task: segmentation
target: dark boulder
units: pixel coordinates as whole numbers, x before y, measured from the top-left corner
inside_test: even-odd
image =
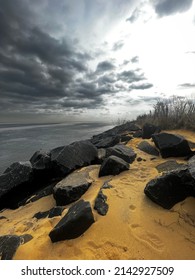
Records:
[[[99,139],[93,138],[91,141],[91,143],[97,147],[98,148],[104,148],[111,147],[119,143],[121,138],[119,138],[121,137],[117,135],[115,136],[110,136],[103,138]]]
[[[121,135],[121,142],[125,142],[126,143],[131,140],[133,139],[133,137],[127,134],[123,135]]]
[[[32,167],[30,162],[16,162],[6,169],[4,173],[0,176],[0,209],[7,208],[9,208],[14,209],[18,207],[18,203],[26,197],[32,193],[33,188],[36,188],[36,186],[33,186],[33,172]]]
[[[177,169],[181,169],[182,167],[182,169],[187,167],[187,165],[178,163],[176,160],[170,160],[168,161],[167,161],[156,166],[156,168],[158,171],[159,172],[169,172]]]
[[[12,235],[8,235],[0,236],[0,259],[3,260],[11,260],[15,254],[19,246],[29,241],[33,238],[31,235],[27,234],[25,235],[20,236]]]
[[[99,214],[103,216],[107,214],[109,206],[108,205],[106,202],[107,200],[107,196],[103,194],[102,190],[100,190],[95,200],[95,203],[94,208],[98,213]]]
[[[135,132],[134,131],[133,136],[135,138],[141,138],[143,134],[142,130],[139,130]]]
[[[82,172],[76,172],[69,175],[64,179],[57,183],[53,190],[53,195],[55,199],[58,206],[61,206],[69,204],[77,200],[87,191],[90,186],[92,182],[88,175],[84,170],[84,172],[80,171]]]
[[[112,134],[110,133],[118,134],[120,135],[134,132],[140,130],[140,126],[139,128],[134,122],[126,122],[126,123],[116,126],[113,128],[105,132],[105,133],[109,134],[108,133]]]
[[[157,178],[152,180],[148,183],[147,184],[144,190],[144,193],[153,201],[161,206],[166,209],[170,209],[171,208],[177,203],[185,199],[186,197],[191,196],[195,196],[195,180],[192,176],[188,168],[184,169],[178,170],[176,170],[161,176]]]
[[[193,153],[190,148],[188,142],[184,137],[177,135],[166,133],[161,133],[159,134],[154,134],[153,133],[152,138],[156,146],[160,151],[161,155],[163,158],[174,157],[183,157],[192,155]]]
[[[104,132],[97,135],[93,136],[93,138],[104,138],[109,136],[122,135],[129,133],[130,133],[140,130],[140,129],[135,123],[131,122],[126,122],[126,123],[116,126],[106,131],[104,131]]]
[[[160,133],[161,129],[158,127],[152,124],[146,123],[145,123],[142,129],[142,138],[145,139],[150,139],[154,133]]]
[[[37,212],[33,217],[33,218],[40,219],[47,218],[45,217],[51,218],[56,216],[60,216],[62,213],[64,209],[64,207],[59,206],[55,206],[57,207],[54,207],[49,210],[42,212]]]
[[[134,123],[132,122],[125,122],[127,123],[117,126],[113,127],[113,128],[92,137],[91,141],[96,147],[101,148],[105,148],[113,146],[119,143],[121,139],[121,136],[123,139],[123,135],[131,133],[141,129]]]
[[[53,229],[49,234],[49,236],[52,242],[55,242],[63,240],[72,239],[79,237],[81,235],[95,222],[90,203],[86,201],[82,200],[79,201],[72,206],[71,206],[67,213]]]
[[[45,152],[41,151],[36,151],[30,159],[30,161],[32,165],[33,169],[37,170],[41,170],[50,169],[51,165],[51,159],[49,154]]]
[[[32,165],[34,175],[34,179],[40,184],[42,183],[43,184],[51,181],[55,176],[54,170],[52,170],[52,167],[50,154],[47,153],[42,151],[36,151],[30,159],[30,161]]]
[[[2,260],[11,260],[16,252],[16,251],[20,245],[20,237],[15,235],[6,235],[4,236],[0,236],[0,255]]]
[[[122,144],[118,144],[113,147],[107,148],[106,151],[106,157],[108,157],[112,155],[116,156],[124,160],[129,163],[131,163],[135,160],[136,156],[136,154],[133,149]]]
[[[64,211],[64,207],[58,206],[54,207],[53,208],[49,210],[49,213],[48,218],[52,218],[56,216],[61,216],[63,211]]]
[[[53,194],[53,189],[56,184],[56,182],[53,183],[48,186],[44,187],[37,191],[31,194],[30,197],[25,198],[24,200],[19,203],[19,206],[22,205],[32,202],[34,202],[38,200],[43,197],[48,196],[52,194]]]
[[[138,149],[148,154],[155,156],[159,156],[159,151],[154,147],[146,141],[143,141],[138,144]]]
[[[50,151],[51,156],[51,160],[52,164],[56,171],[59,175],[63,176],[68,174],[77,168],[89,165],[96,159],[97,159],[97,150],[95,146],[89,141],[78,141],[64,147],[60,147]]]
[[[32,217],[37,219],[39,220],[40,219],[46,218],[49,214],[49,210],[47,211],[42,212],[38,212]]]
[[[33,236],[29,234],[25,234],[18,237],[20,237],[20,244],[22,245],[28,242],[33,239]]]
[[[129,164],[127,162],[120,158],[116,156],[109,156],[109,157],[105,159],[100,168],[99,175],[99,177],[103,176],[112,175],[116,175],[124,171],[129,169]]]

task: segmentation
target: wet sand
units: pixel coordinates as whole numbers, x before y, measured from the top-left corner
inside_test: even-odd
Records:
[[[47,218],[38,220],[36,218],[32,218],[34,214],[40,211],[45,211],[55,206],[55,201],[51,195],[43,198],[37,201],[26,205],[15,210],[4,210],[0,215],[8,219],[0,219],[0,235],[9,234],[14,234],[18,235],[27,234],[31,234],[34,238],[27,243],[19,247],[13,259],[44,259],[97,260],[120,260],[133,259],[137,260],[144,259],[161,259],[180,260],[195,259],[195,198],[190,197],[179,203],[169,210],[164,209],[153,202],[145,196],[144,191],[147,182],[160,174],[155,167],[159,164],[171,159],[162,159],[161,157],[151,160],[154,156],[149,155],[137,149],[137,146],[142,139],[135,138],[128,142],[127,146],[132,147],[139,157],[146,160],[139,162],[136,159],[130,166],[130,170],[122,173],[116,176],[109,176],[98,178],[98,173],[100,166],[85,167],[94,181],[89,189],[81,198],[90,201],[93,208],[95,199],[100,188],[106,180],[110,180],[109,184],[113,187],[109,189],[103,189],[103,193],[108,197],[107,202],[110,206],[106,216],[100,216],[94,209],[93,211],[96,222],[80,237],[72,240],[62,241],[56,243],[52,243],[48,235],[52,229],[62,217]],[[170,131],[184,136],[191,141],[195,143],[195,133],[179,130],[177,131]],[[177,159],[178,164],[187,162],[181,158]],[[63,215],[68,211],[65,208]],[[150,139],[146,141],[153,144]]]

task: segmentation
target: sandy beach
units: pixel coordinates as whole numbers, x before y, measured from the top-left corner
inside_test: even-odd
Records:
[[[82,197],[82,199],[89,201],[93,208],[95,199],[100,189],[104,182],[108,181],[112,187],[108,189],[103,189],[103,193],[107,196],[107,202],[110,207],[106,216],[101,216],[94,210],[95,223],[81,236],[75,239],[52,243],[48,235],[51,230],[59,221],[62,217],[47,218],[38,220],[33,217],[36,212],[49,210],[55,205],[55,201],[52,195],[42,198],[35,202],[32,202],[15,210],[3,210],[0,215],[7,218],[0,219],[0,235],[14,234],[16,235],[31,234],[34,238],[27,243],[19,247],[14,257],[15,260],[34,259],[50,260],[52,259],[87,260],[114,260],[118,259],[123,260],[161,259],[180,260],[195,259],[195,198],[189,197],[183,201],[178,203],[169,210],[164,209],[153,202],[145,196],[144,191],[146,183],[160,174],[155,167],[159,164],[167,161],[159,157],[155,157],[138,150],[137,146],[142,139],[136,137],[127,143],[127,146],[132,147],[137,154],[137,158],[141,157],[142,161],[135,160],[130,166],[130,170],[123,172],[116,176],[105,176],[98,179],[99,165],[84,167],[94,181],[87,192]],[[170,132],[182,135],[191,141],[195,141],[195,133],[179,130]],[[178,158],[177,163],[186,163],[184,159]],[[70,205],[68,205],[62,215],[66,213]],[[151,140],[146,141],[153,145]]]

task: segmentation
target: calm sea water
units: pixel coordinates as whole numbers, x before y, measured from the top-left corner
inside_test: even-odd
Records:
[[[26,125],[22,124],[0,124],[0,173],[2,173],[8,166],[14,162],[19,161],[25,161],[30,159],[34,152],[38,150],[42,150],[47,151],[56,147],[69,144],[75,141],[80,140],[88,139],[92,136],[96,134],[100,133],[113,127],[113,125],[102,123],[70,123],[68,124],[47,124],[43,125],[31,124]]]

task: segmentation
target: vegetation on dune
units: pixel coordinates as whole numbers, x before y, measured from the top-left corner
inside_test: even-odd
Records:
[[[159,126],[163,129],[178,129],[182,128],[186,129],[195,130],[195,103],[194,99],[187,98],[175,96],[174,96],[169,99],[165,99],[161,100],[159,99],[153,107],[155,107],[150,112],[142,115],[139,115],[136,120],[136,123],[140,125],[141,126],[145,123],[151,123]]]

